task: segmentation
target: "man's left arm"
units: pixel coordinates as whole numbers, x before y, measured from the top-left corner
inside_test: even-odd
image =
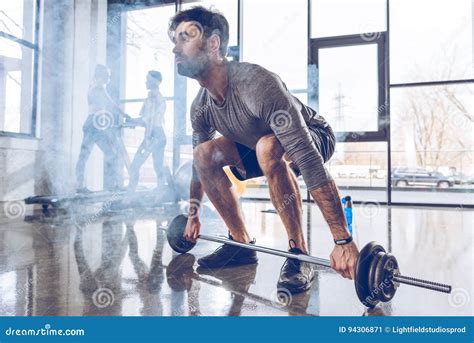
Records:
[[[261,117],[271,128],[290,159],[297,165],[313,198],[318,205],[331,231],[334,241],[350,237],[340,196],[334,181],[324,165],[324,161],[311,136],[307,125],[301,113],[300,105],[295,102],[284,85],[278,77],[272,75],[264,78],[263,82],[258,89],[249,90],[256,94],[260,94],[256,99],[254,94],[251,98],[255,100],[253,112]],[[354,278],[355,265],[358,255],[356,244],[352,242],[344,245],[336,245],[331,255],[331,263],[333,268],[348,278]]]

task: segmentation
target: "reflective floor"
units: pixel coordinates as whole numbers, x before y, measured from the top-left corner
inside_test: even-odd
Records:
[[[197,268],[196,259],[216,248],[217,244],[202,241],[188,254],[180,255],[173,253],[167,244],[165,234],[161,227],[176,214],[185,209],[181,206],[169,206],[139,213],[128,210],[114,213],[105,213],[104,208],[82,207],[75,212],[46,218],[39,215],[30,216],[28,220],[0,218],[0,315],[53,315],[196,316],[247,316],[330,315],[353,316],[371,315],[420,316],[443,315],[450,316],[473,315],[473,239],[473,211],[461,210],[395,208],[389,209],[372,205],[354,207],[354,237],[360,247],[372,240],[378,241],[397,257],[402,274],[451,284],[454,292],[450,295],[404,285],[399,288],[394,299],[369,311],[357,300],[353,283],[320,266],[312,289],[306,293],[281,299],[277,296],[276,284],[284,259],[259,253],[259,265],[209,270]],[[285,232],[277,215],[261,211],[273,208],[270,203],[245,201],[242,204],[249,230],[259,244],[283,250],[287,244]],[[333,246],[330,233],[315,205],[304,205],[304,229],[312,255],[328,258]],[[210,207],[205,207],[203,220],[203,233],[226,234],[226,229],[219,217]]]

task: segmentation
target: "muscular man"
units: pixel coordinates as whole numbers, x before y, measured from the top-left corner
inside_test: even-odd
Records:
[[[163,169],[164,151],[166,143],[166,137],[163,129],[164,119],[164,114],[166,110],[166,102],[159,89],[162,79],[161,73],[157,71],[152,70],[148,72],[146,80],[146,86],[149,92],[140,112],[140,118],[134,119],[129,121],[145,127],[145,135],[143,141],[139,147],[130,166],[130,179],[128,187],[129,191],[134,191],[138,185],[140,168],[149,156],[152,153],[154,168],[157,178],[157,187],[159,187],[160,183],[164,183],[163,176]]]
[[[242,178],[247,179],[265,175],[268,182],[271,200],[277,210],[287,232],[290,252],[297,254],[308,254],[302,230],[302,202],[295,174],[301,173],[309,191],[321,210],[336,243],[330,258],[332,267],[346,278],[354,278],[358,250],[349,233],[337,188],[324,165],[334,152],[335,138],[331,128],[321,116],[290,94],[282,80],[275,74],[258,65],[248,63],[230,62],[225,59],[229,37],[229,25],[223,14],[200,7],[178,12],[171,20],[170,27],[178,73],[197,80],[202,85],[191,107],[194,166],[190,195],[195,203],[199,203],[205,191],[229,229],[229,238],[241,242],[252,243],[242,216],[237,194],[221,167],[228,165],[236,167]],[[281,269],[278,287],[283,287],[295,293],[309,289],[314,278],[314,270],[311,264],[288,258]],[[254,251],[224,244],[213,253],[198,260],[199,264],[209,268],[252,263],[256,263],[257,257]],[[199,208],[197,214],[189,215],[185,233],[185,239],[196,240],[200,232]],[[222,137],[215,138],[215,131],[221,132]]]

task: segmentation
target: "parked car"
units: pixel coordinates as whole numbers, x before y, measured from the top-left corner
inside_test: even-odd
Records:
[[[418,168],[397,168],[392,171],[391,177],[392,181],[392,185],[397,187],[416,186],[435,186],[439,188],[446,188],[451,187],[455,184],[453,178],[446,177],[442,173],[438,172],[431,172],[424,169]]]

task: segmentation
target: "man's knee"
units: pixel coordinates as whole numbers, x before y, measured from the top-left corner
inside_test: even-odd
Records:
[[[208,141],[200,144],[194,148],[193,153],[194,165],[196,169],[203,170],[208,170],[218,168],[222,168],[224,159],[223,154],[219,149],[216,143],[212,141]]]
[[[285,152],[279,141],[278,141],[274,135],[268,135],[263,137],[257,142],[256,149],[256,153],[259,164],[261,168],[265,175],[271,174],[285,167],[285,162],[283,158]]]

